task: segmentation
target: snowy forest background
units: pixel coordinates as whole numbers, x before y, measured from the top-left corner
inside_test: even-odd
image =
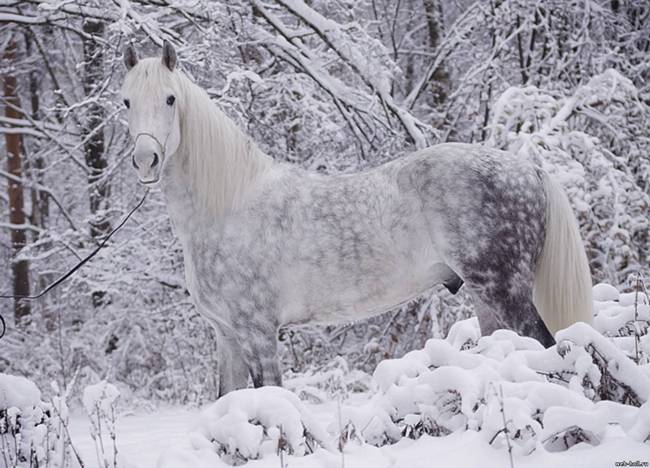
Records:
[[[398,157],[416,148],[447,141],[483,143],[536,159],[564,184],[578,217],[595,283],[604,281],[631,292],[638,273],[647,275],[650,256],[650,3],[640,0],[236,0],[224,2],[193,0],[48,1],[0,0],[0,74],[3,80],[0,157],[0,294],[38,293],[92,250],[143,194],[130,165],[130,146],[119,89],[124,73],[122,50],[131,41],[143,56],[158,55],[165,38],[175,45],[182,68],[274,158],[328,173],[357,171]],[[0,301],[0,311],[7,322],[7,334],[0,342],[0,371],[29,377],[44,389],[54,380],[63,389],[108,379],[128,398],[198,404],[216,399],[216,347],[211,328],[195,312],[184,286],[181,246],[173,236],[161,194],[156,192],[99,254],[68,281],[38,301]],[[281,334],[286,374],[311,372],[339,366],[371,373],[379,361],[421,348],[430,336],[444,337],[455,320],[472,316],[472,304],[463,293],[453,297],[441,287],[403,308],[361,323],[286,329]]]

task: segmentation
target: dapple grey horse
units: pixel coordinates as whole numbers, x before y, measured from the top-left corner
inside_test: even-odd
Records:
[[[142,184],[161,186],[173,224],[183,248],[187,286],[198,310],[217,328],[220,353],[220,394],[247,386],[249,374],[255,386],[282,384],[277,355],[277,334],[279,326],[302,323],[351,321],[380,314],[408,301],[442,282],[454,294],[463,283],[473,295],[482,335],[503,327],[534,338],[546,346],[555,344],[551,333],[576,321],[591,321],[591,280],[587,260],[573,212],[562,190],[543,170],[523,158],[483,146],[451,143],[430,147],[359,174],[327,175],[312,173],[289,164],[276,162],[264,153],[178,68],[175,50],[165,42],[162,57],[139,60],[132,46],[125,51],[126,75],[122,91],[128,114],[129,130],[136,143],[132,161]]]

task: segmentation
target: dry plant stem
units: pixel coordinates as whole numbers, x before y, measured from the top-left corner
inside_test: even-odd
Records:
[[[113,450],[113,468],[117,468],[117,459],[118,451],[116,441],[116,432],[115,428],[116,424],[115,411],[114,405],[111,405],[111,424],[112,424],[110,432],[110,436],[112,440]]]
[[[339,449],[341,456],[341,468],[345,468],[345,463],[344,448],[345,444],[342,437],[339,437]],[[340,397],[337,403],[337,411],[339,430],[339,434],[342,434],[342,425],[341,404]]]
[[[286,449],[284,441],[284,432],[282,428],[282,425],[281,424],[279,428],[280,434],[280,436],[278,442],[278,452],[280,460],[280,468],[286,468],[286,466],[284,458],[285,449]]]
[[[4,463],[6,467],[10,466],[9,462],[7,459],[8,447],[5,434],[2,434],[2,438],[0,439],[2,442],[2,448],[1,446]]]
[[[49,427],[46,433],[45,441],[46,451],[46,462],[45,464],[46,468],[49,468],[50,462],[50,451],[49,446],[50,448],[49,432],[50,434]],[[63,460],[65,463],[65,450],[63,450]],[[62,466],[64,466],[63,463]]]
[[[96,455],[97,457],[98,467],[102,467],[103,465],[101,461],[102,460],[102,456],[100,454],[100,449],[97,440],[98,434],[100,438],[101,441],[101,432],[95,430],[97,427],[94,420],[93,420],[91,415],[89,413],[89,418],[91,421],[91,425],[93,426],[91,430],[91,437],[93,440],[95,448]]]
[[[97,402],[96,405],[97,419],[98,435],[99,443],[101,450],[102,459],[104,460],[104,464],[106,464],[105,453],[105,452],[102,435],[101,418],[99,405]]]
[[[515,468],[514,465],[513,455],[512,452],[513,448],[510,440],[508,427],[507,426],[507,419],[505,413],[503,390],[502,386],[500,384],[498,395],[495,388],[495,393],[497,397],[497,401],[499,402],[501,417],[502,415],[503,429],[501,430],[505,435],[508,451],[510,466],[511,468]]]
[[[650,305],[650,295],[648,295],[648,290],[645,285],[645,279],[641,273],[639,271],[638,275],[639,281],[639,285],[640,285],[644,295],[645,295],[645,305]],[[641,338],[639,336],[639,343],[641,342]],[[635,319],[636,317],[636,309],[635,311]],[[646,356],[646,364],[648,359]],[[648,331],[648,329],[646,329],[646,334]]]
[[[59,419],[65,432],[65,436],[67,439],[70,447],[78,463],[81,468],[85,468],[85,465],[81,457],[74,446],[72,442],[68,428],[67,422],[63,418],[58,409],[54,404],[53,400],[50,400],[53,408]]]
[[[640,340],[638,324],[638,299],[641,279],[640,272],[637,272],[635,286],[635,291],[634,314],[634,328],[635,360],[638,365],[640,362],[639,348]]]

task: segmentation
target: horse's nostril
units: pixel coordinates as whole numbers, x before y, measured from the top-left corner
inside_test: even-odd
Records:
[[[153,161],[151,165],[151,167],[155,167],[159,162],[159,158],[158,154],[154,152],[154,157]]]

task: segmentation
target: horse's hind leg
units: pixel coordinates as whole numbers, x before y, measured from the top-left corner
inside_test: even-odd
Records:
[[[497,329],[504,328],[512,330],[523,336],[527,336],[537,339],[545,348],[554,345],[555,341],[539,314],[532,301],[532,287],[524,284],[514,290],[505,291],[501,288],[493,284],[470,283],[469,278],[467,284],[475,300],[475,312],[479,321],[482,335],[489,335]]]
[[[282,377],[279,365],[277,350],[277,342],[276,333],[272,336],[255,336],[247,333],[246,342],[242,343],[242,348],[247,361],[250,374],[252,378],[254,387],[256,388],[268,385],[282,386]]]
[[[489,335],[497,329],[504,328],[512,330],[523,336],[534,338],[546,347],[552,346],[555,342],[532,301],[532,292],[535,275],[534,264],[529,255],[522,254],[522,247],[516,243],[510,243],[497,239],[494,243],[488,244],[488,249],[472,257],[463,257],[460,270],[467,287],[475,300],[475,312],[478,319],[482,335]]]
[[[237,323],[235,329],[236,335],[255,388],[267,385],[282,386],[282,380],[277,349],[277,326],[269,320],[265,320],[260,314],[240,314],[241,317],[248,316],[250,320]]]

